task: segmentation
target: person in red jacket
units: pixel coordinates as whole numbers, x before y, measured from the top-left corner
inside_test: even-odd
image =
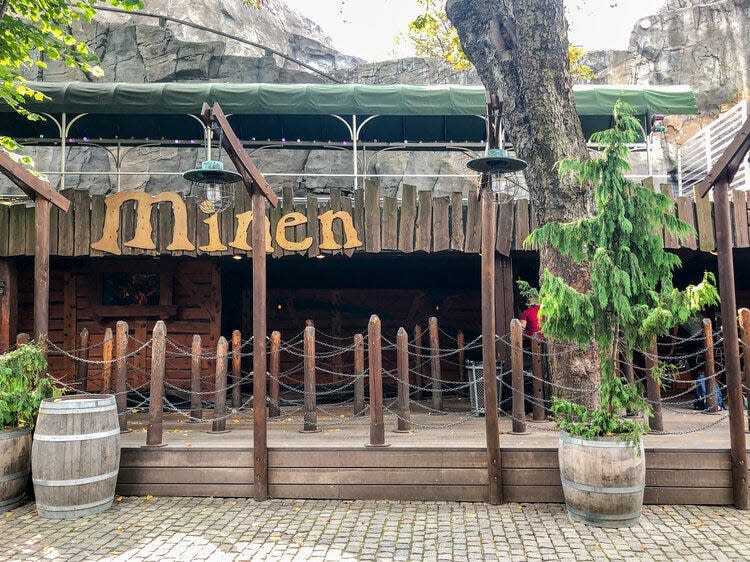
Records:
[[[538,303],[533,303],[529,301],[528,306],[521,314],[519,319],[526,335],[531,337],[537,334],[541,337],[543,337],[541,326],[541,319],[539,314],[540,306]]]

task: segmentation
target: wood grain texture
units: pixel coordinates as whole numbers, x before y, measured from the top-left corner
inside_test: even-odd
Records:
[[[497,231],[495,248],[497,252],[506,257],[510,256],[510,252],[512,247],[514,228],[514,203],[509,201],[498,205],[498,213],[496,231]]]
[[[464,213],[463,196],[461,192],[453,192],[450,197],[450,219],[451,241],[450,249],[458,251],[462,251],[464,246],[465,233],[464,232]]]
[[[367,252],[376,253],[381,251],[381,233],[380,228],[381,220],[380,197],[380,182],[373,180],[365,180],[364,218],[365,228],[365,249]]]
[[[750,246],[750,240],[748,220],[747,195],[746,191],[738,190],[731,191],[734,231],[734,243],[735,247],[744,248]]]
[[[383,205],[381,227],[381,231],[382,249],[387,250],[398,250],[398,202],[395,197],[387,196],[383,196]]]
[[[417,192],[418,204],[418,209],[416,222],[415,251],[421,251],[430,252],[431,248],[432,230],[432,192],[427,190]]]
[[[674,197],[673,189],[671,184],[660,184],[660,192],[667,197],[672,203],[672,214],[676,216],[676,203]],[[675,249],[679,247],[679,242],[676,236],[670,233],[665,229],[663,233],[664,239],[664,246],[668,249]]]
[[[676,198],[677,206],[677,214],[678,218],[684,221],[694,228],[696,227],[695,211],[692,197],[685,196],[681,196]],[[681,239],[682,246],[692,249],[697,249],[697,237],[694,235],[690,235],[685,239]]]
[[[479,253],[481,244],[481,219],[479,191],[470,190],[468,194],[465,241],[464,251],[467,253]]]
[[[434,197],[433,202],[433,246],[432,250],[436,252],[450,249],[450,236],[449,229],[450,225],[449,212],[449,197]]]
[[[523,243],[530,233],[529,214],[529,201],[525,199],[516,200],[515,225],[515,233],[514,248],[518,250],[523,249]]]
[[[401,210],[399,224],[399,232],[398,249],[403,252],[412,252],[414,249],[414,234],[417,208],[416,191],[416,186],[403,183],[402,192]]]
[[[699,247],[700,251],[713,251],[716,247],[714,230],[713,213],[713,207],[712,203],[708,197],[702,198],[698,196],[696,187],[694,189],[694,196]]]

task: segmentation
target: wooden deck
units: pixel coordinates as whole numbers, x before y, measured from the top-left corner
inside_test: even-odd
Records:
[[[465,412],[438,416],[412,412],[415,429],[410,434],[386,433],[388,448],[366,448],[369,434],[368,418],[350,418],[350,409],[326,408],[330,415],[319,415],[320,433],[302,434],[299,412],[269,421],[269,496],[276,498],[360,499],[479,501],[487,500],[487,476],[483,418],[465,419]],[[165,421],[164,448],[145,447],[145,416],[130,417],[131,432],[122,435],[122,459],[117,494],[128,495],[252,497],[252,433],[248,414],[237,415],[228,422],[229,434],[209,434],[210,423],[187,423],[178,414]],[[686,411],[665,413],[665,431],[678,433],[702,427],[699,431],[680,435],[648,435],[645,440],[647,468],[645,502],[652,504],[732,505],[728,418],[711,427],[705,427],[725,415],[714,416]],[[529,434],[510,435],[510,420],[501,417],[502,480],[504,500],[516,502],[563,502],[557,461],[557,435],[551,423],[529,425]],[[395,421],[386,419],[387,429],[395,428]],[[416,424],[438,426],[443,428],[419,428]]]

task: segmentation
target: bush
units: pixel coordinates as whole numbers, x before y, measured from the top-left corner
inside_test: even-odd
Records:
[[[44,348],[39,345],[32,343],[20,347],[15,350],[0,356],[0,428],[13,427],[29,427],[33,428],[41,402],[45,398],[53,396],[57,391],[51,378],[45,376],[47,365]]]

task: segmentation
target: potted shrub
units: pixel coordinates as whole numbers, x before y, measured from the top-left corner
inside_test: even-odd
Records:
[[[0,512],[9,510],[24,502],[30,470],[31,434],[41,401],[54,394],[55,389],[51,379],[45,376],[47,365],[44,347],[30,342],[6,354],[0,356]]]
[[[624,175],[629,169],[627,145],[639,139],[641,128],[630,107],[618,101],[614,110],[614,128],[594,134],[591,140],[602,147],[600,157],[579,162],[562,161],[559,174],[571,174],[594,187],[595,216],[568,223],[548,223],[533,232],[526,243],[535,247],[547,244],[577,262],[587,262],[591,268],[590,291],[579,292],[548,271],[543,272],[540,290],[541,312],[545,336],[557,341],[574,342],[583,347],[595,344],[598,350],[601,376],[594,408],[558,398],[553,398],[552,409],[560,431],[559,454],[561,477],[570,519],[605,527],[629,526],[637,523],[642,505],[645,475],[642,435],[648,431],[648,416],[652,413],[640,384],[630,384],[616,373],[618,354],[631,357],[634,349],[647,349],[653,338],[666,333],[703,306],[719,302],[713,276],[705,273],[702,283],[679,290],[672,285],[673,270],[681,265],[679,257],[664,250],[662,234],[664,229],[683,239],[695,233],[690,226],[674,217],[672,201],[662,194],[628,179]],[[636,416],[626,418],[626,412]]]

